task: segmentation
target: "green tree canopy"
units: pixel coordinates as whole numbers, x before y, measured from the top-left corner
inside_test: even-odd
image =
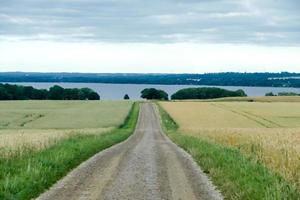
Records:
[[[52,86],[49,90],[49,99],[54,100],[60,100],[64,99],[64,96],[65,92],[64,88],[61,87],[57,85]]]
[[[130,98],[128,94],[125,94],[123,99],[125,100],[129,100]]]
[[[141,98],[148,99],[164,100],[168,100],[168,95],[165,91],[156,89],[154,88],[147,88],[142,91],[141,92]]]
[[[269,92],[264,95],[266,96],[276,96],[273,92]]]
[[[98,93],[94,92],[90,92],[88,95],[88,100],[100,100],[100,97]]]
[[[245,92],[242,90],[232,91],[219,88],[211,87],[203,87],[201,88],[190,88],[182,89],[178,91],[171,96],[171,99],[177,100],[186,99],[209,99],[225,97],[240,97],[247,96]]]
[[[60,86],[56,85],[52,87],[48,90],[44,89],[36,89],[31,86],[12,85],[8,84],[1,84],[0,82],[0,100],[27,100],[32,99],[43,100],[47,99],[54,100],[100,100],[100,97],[98,93],[89,88],[84,88],[80,89],[76,88],[69,88],[65,89]]]

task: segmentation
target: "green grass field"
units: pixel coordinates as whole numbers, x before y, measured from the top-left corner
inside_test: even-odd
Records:
[[[163,122],[166,131],[172,140],[185,149],[196,159],[199,164],[208,174],[220,189],[227,199],[298,199],[300,184],[300,103],[296,102],[195,102],[189,101],[181,102],[160,102]]]
[[[134,131],[138,116],[139,110],[139,105],[130,101],[110,102],[100,101],[96,102],[80,101],[17,101],[15,102],[0,102],[1,115],[0,146],[0,199],[10,200],[21,199],[31,199],[38,196],[42,192],[65,175],[72,169],[96,153],[128,138]]]

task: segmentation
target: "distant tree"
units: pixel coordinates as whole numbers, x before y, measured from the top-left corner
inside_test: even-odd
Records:
[[[11,99],[11,95],[10,95],[3,86],[2,88],[0,84],[0,100],[10,100]]]
[[[219,88],[211,87],[204,87],[200,88],[190,88],[182,89],[178,91],[171,96],[171,99],[179,99],[177,100],[184,99],[209,99],[225,97],[242,97],[247,96],[245,92],[242,90],[232,91]]]
[[[49,89],[49,99],[54,100],[63,100],[64,98],[64,94],[65,96],[64,92],[65,92],[64,88],[61,87],[57,85],[55,85]]]
[[[164,100],[168,100],[168,95],[165,91],[156,89],[154,88],[147,88],[142,91],[141,92],[141,98],[148,99]]]
[[[2,87],[4,87],[7,93],[11,96],[11,100],[23,100],[25,99],[24,95],[23,86],[19,86],[15,85],[6,84]]]
[[[246,97],[247,95],[244,90],[240,89],[233,92],[237,93],[235,94],[238,96],[242,97]]]
[[[128,94],[125,94],[123,99],[125,100],[129,100],[130,98]]]
[[[300,96],[300,94],[299,94],[292,92],[280,92],[279,91],[278,96]]]
[[[22,87],[23,91],[23,95],[22,96],[26,99],[33,99],[33,93],[35,89],[31,86],[24,86],[26,87]]]
[[[86,99],[91,100],[100,100],[100,98],[99,94],[95,92],[92,92],[88,94],[88,98]]]
[[[95,92],[89,88],[81,88],[80,90],[82,94],[81,98],[84,100],[87,100],[90,93]]]
[[[83,90],[84,89],[80,89],[78,93],[78,99],[81,100],[87,100],[87,99],[86,95],[89,93],[86,94]]]
[[[32,93],[32,99],[41,100],[49,99],[48,98],[49,92],[45,89],[34,89]]]
[[[92,90],[93,89],[87,88],[82,88],[81,90],[80,88],[79,97],[82,101],[83,99],[90,100],[100,100],[100,98],[99,94]]]
[[[273,92],[269,92],[264,95],[266,96],[276,96]]]

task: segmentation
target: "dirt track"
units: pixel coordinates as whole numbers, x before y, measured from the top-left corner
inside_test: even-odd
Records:
[[[184,199],[188,200],[197,199],[222,199],[221,195],[217,192],[189,155],[172,143],[162,132],[155,106],[149,103],[142,104],[138,123],[135,133],[126,141],[111,148],[97,154],[74,170],[67,176],[56,184],[48,191],[40,196],[38,200],[50,200],[109,199],[118,199],[122,200],[127,199],[134,200],[147,199],[151,200],[160,199]]]

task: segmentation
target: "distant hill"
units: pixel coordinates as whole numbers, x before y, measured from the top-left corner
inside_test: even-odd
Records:
[[[105,73],[38,73],[16,72],[2,72],[0,75],[0,82],[65,82],[108,83],[137,84],[160,84],[169,85],[173,84],[178,85],[204,85],[227,86],[258,86],[281,87],[300,87],[300,73],[291,73],[287,72],[275,73],[237,73],[233,72],[219,73],[193,74],[149,74],[117,73],[113,74]]]

